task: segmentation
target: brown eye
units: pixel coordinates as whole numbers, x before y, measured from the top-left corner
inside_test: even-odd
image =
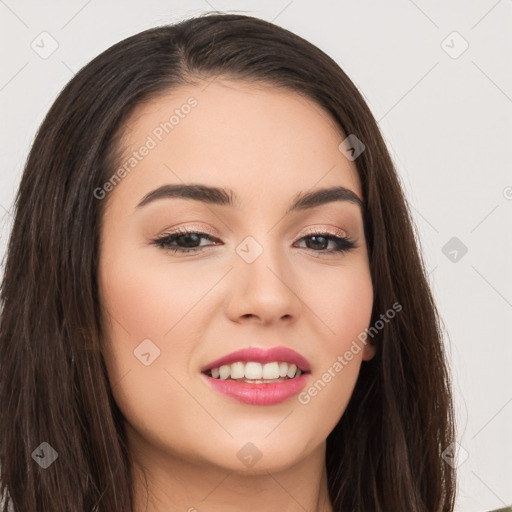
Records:
[[[301,239],[306,241],[306,248],[315,252],[328,253],[341,253],[346,252],[354,248],[355,244],[350,239],[336,235],[333,235],[329,233],[313,233],[307,236],[306,236]],[[333,242],[336,247],[328,251],[327,249],[329,242]]]
[[[172,233],[165,234],[157,239],[153,240],[153,244],[165,250],[183,253],[198,252],[203,250],[204,246],[199,245],[202,239],[207,239],[213,242],[213,238],[209,235],[201,232],[184,230],[179,230]]]

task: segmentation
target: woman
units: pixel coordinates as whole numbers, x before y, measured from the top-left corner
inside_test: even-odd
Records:
[[[39,130],[21,179],[2,289],[0,414],[3,419],[0,440],[2,491],[19,511],[271,510],[448,512],[454,509],[455,465],[450,458],[455,441],[452,397],[439,322],[401,187],[377,124],[358,90],[336,63],[315,46],[284,29],[250,16],[213,14],[142,32],[111,47],[82,69],[59,95]]]

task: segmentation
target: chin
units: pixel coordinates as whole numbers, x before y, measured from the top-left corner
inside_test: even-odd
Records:
[[[244,439],[230,439],[223,449],[211,454],[209,460],[220,467],[239,474],[267,474],[271,472],[278,472],[289,468],[298,462],[310,453],[307,449],[310,445],[306,439],[299,443],[289,435],[289,430],[283,431],[283,435],[279,436],[277,431],[272,432],[266,429],[264,434],[258,437],[252,437],[248,436]]]

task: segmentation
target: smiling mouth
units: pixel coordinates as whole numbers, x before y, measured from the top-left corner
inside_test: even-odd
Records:
[[[282,382],[296,378],[307,372],[297,366],[296,364],[283,361],[277,361],[266,363],[262,363],[251,361],[245,362],[240,361],[229,364],[219,366],[221,367],[212,368],[203,372],[206,376],[219,380],[229,380],[254,384],[269,384],[278,382]]]

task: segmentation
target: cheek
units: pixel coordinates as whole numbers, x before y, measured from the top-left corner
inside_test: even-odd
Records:
[[[179,446],[187,446],[191,442],[190,425],[203,425],[205,420],[203,411],[186,391],[188,362],[196,347],[197,333],[207,328],[199,322],[190,323],[194,306],[207,291],[207,283],[197,282],[191,286],[190,277],[170,267],[165,268],[143,262],[133,249],[122,256],[117,254],[115,260],[106,253],[100,275],[100,288],[103,306],[110,314],[104,313],[104,328],[103,347],[109,380],[116,403],[135,436],[146,441],[163,453]],[[172,280],[163,277],[172,272]],[[199,457],[191,451],[187,457]],[[196,439],[205,434],[198,431]],[[133,443],[134,450],[139,443]]]
[[[186,382],[192,357],[201,339],[201,333],[208,329],[208,319],[203,307],[195,307],[207,291],[208,282],[191,284],[184,274],[168,268],[166,272],[176,272],[171,281],[165,279],[164,273],[149,265],[138,264],[124,258],[111,267],[111,273],[102,281],[103,303],[111,315],[104,314],[104,355],[110,381],[116,401],[127,417],[140,417],[144,428],[151,429],[151,423],[146,424],[145,417],[152,418],[156,410],[164,425],[172,421],[176,410],[189,410],[191,397],[175,391],[180,390],[179,382]],[[163,403],[169,405],[168,410],[162,410]]]
[[[137,251],[132,248],[123,256],[118,256],[110,261],[106,258],[103,265],[104,270],[101,274],[100,287],[102,291],[102,302],[115,320],[113,325],[117,330],[123,328],[133,342],[139,342],[146,338],[157,339],[165,343],[176,335],[188,321],[190,315],[197,317],[198,311],[193,308],[207,292],[211,285],[195,273],[185,272],[179,267],[161,258],[156,259],[146,256],[151,249]]]
[[[352,260],[345,265],[313,269],[308,267],[300,292],[300,296],[305,298],[305,303],[315,317],[318,328],[318,334],[322,342],[324,354],[332,355],[346,350],[354,338],[368,327],[371,317],[374,296],[370,272],[367,262],[364,258]]]
[[[308,298],[308,305],[316,316],[320,336],[318,354],[320,363],[316,369],[314,377],[298,397],[298,402],[304,410],[307,417],[321,419],[318,423],[318,439],[324,438],[331,432],[343,414],[352,395],[359,373],[364,353],[368,350],[358,337],[369,326],[373,305],[373,289],[369,267],[363,259],[355,263],[326,274],[324,269],[322,274],[315,276],[309,275],[306,293]]]

